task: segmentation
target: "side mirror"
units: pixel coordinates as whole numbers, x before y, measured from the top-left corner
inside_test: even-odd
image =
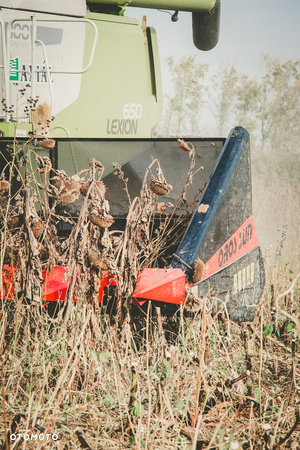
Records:
[[[213,49],[217,45],[219,37],[220,29],[220,0],[216,0],[215,7],[214,5],[213,9],[206,13],[192,13],[193,33],[193,38],[194,44],[199,50],[206,51]]]

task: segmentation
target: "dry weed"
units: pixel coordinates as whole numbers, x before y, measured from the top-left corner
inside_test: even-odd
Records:
[[[254,323],[240,325],[223,320],[202,307],[198,313],[190,317],[181,310],[175,318],[179,325],[172,340],[166,340],[165,333],[167,324],[165,316],[159,317],[149,302],[144,324],[146,333],[144,339],[139,330],[135,333],[126,319],[121,330],[111,325],[107,316],[95,311],[91,303],[71,308],[67,324],[61,311],[56,318],[51,318],[40,306],[26,305],[10,300],[2,304],[1,331],[1,368],[2,374],[1,409],[2,449],[24,448],[25,442],[23,436],[17,441],[18,434],[25,435],[27,448],[95,449],[151,448],[206,449],[259,449],[296,448],[300,438],[299,407],[299,348],[296,321],[286,320],[286,313],[297,319],[299,307],[299,280],[290,282],[288,275],[284,298],[277,291],[277,286],[269,284]],[[34,437],[49,434],[49,442]],[[57,443],[52,440],[53,434],[58,436]],[[273,310],[275,304],[280,305],[280,309]]]
[[[171,240],[179,240],[189,213],[187,208],[175,219],[174,208],[155,229],[154,220],[159,202],[148,185],[152,167],[161,175],[159,161],[154,161],[146,173],[140,196],[132,201],[124,232],[95,225],[90,219],[91,214],[109,218],[109,205],[105,198],[105,189],[98,190],[104,168],[95,160],[90,167],[71,179],[65,173],[42,170],[41,184],[33,175],[31,147],[29,143],[23,157],[23,173],[14,165],[15,153],[12,166],[22,182],[23,191],[16,194],[13,203],[11,190],[13,169],[7,182],[9,187],[1,192],[2,222],[1,245],[1,267],[5,261],[16,268],[14,275],[14,298],[5,297],[1,300],[0,344],[1,381],[0,408],[0,443],[3,449],[120,449],[261,449],[296,448],[300,439],[299,350],[299,280],[287,263],[279,267],[281,273],[270,272],[264,296],[253,322],[240,325],[229,321],[223,312],[215,313],[204,300],[200,300],[195,312],[190,313],[182,308],[172,317],[165,316],[157,306],[148,302],[147,310],[132,314],[131,297],[137,274],[144,267],[152,267],[160,261]],[[52,269],[56,264],[68,266],[73,278],[66,307],[51,317],[41,302],[42,268]],[[102,263],[119,278],[114,321],[92,299],[97,299]],[[64,190],[74,182],[87,188],[77,223],[70,217],[57,215],[56,207]],[[56,220],[66,220],[74,224],[70,235],[65,240],[57,235]],[[193,152],[190,148],[191,165],[180,201],[186,202],[185,192],[192,179],[194,167]],[[63,181],[60,187],[49,183],[49,176],[59,177]],[[42,231],[37,235],[33,227],[42,219]],[[76,267],[79,263],[82,275],[75,284]],[[46,182],[45,197],[40,193]],[[75,289],[77,303],[72,302]],[[38,202],[41,211],[35,210]]]

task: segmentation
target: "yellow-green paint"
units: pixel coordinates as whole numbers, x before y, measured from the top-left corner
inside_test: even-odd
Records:
[[[213,8],[215,4],[216,0],[129,0],[87,0],[87,4],[95,8],[95,7],[104,5],[124,7],[130,6],[135,7],[149,8],[156,9],[164,9],[180,11],[201,12],[206,12]]]
[[[29,133],[33,132],[32,131],[32,124],[30,123],[5,122],[4,122],[0,122],[0,132],[3,136],[20,137],[28,137]]]
[[[86,17],[96,24],[99,34],[94,58],[91,68],[82,75],[80,92],[79,96],[75,102],[56,115],[55,121],[51,124],[52,136],[65,137],[67,133],[62,129],[67,129],[71,137],[150,137],[152,128],[159,122],[162,112],[162,92],[161,75],[156,34],[154,29],[150,29],[150,36],[146,37],[139,21],[119,16],[93,13],[89,13]],[[87,59],[91,49],[93,34],[91,27],[87,25],[86,30],[85,52],[86,58],[83,62],[83,67],[87,63]],[[151,44],[153,58],[149,57],[149,48]]]

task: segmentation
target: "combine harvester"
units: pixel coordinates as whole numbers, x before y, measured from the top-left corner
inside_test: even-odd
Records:
[[[165,201],[176,201],[180,194],[187,170],[187,159],[174,139],[155,139],[150,135],[162,116],[162,93],[160,65],[155,29],[148,27],[145,15],[142,22],[123,16],[126,6],[172,10],[174,21],[179,11],[191,11],[193,20],[193,41],[198,49],[208,51],[216,45],[219,37],[220,0],[51,0],[0,0],[1,43],[0,48],[0,87],[3,100],[0,107],[0,147],[3,163],[8,157],[6,147],[16,135],[19,141],[26,141],[32,133],[39,138],[55,138],[55,146],[51,149],[37,149],[41,155],[49,155],[54,169],[62,169],[71,176],[87,166],[91,156],[102,162],[105,168],[103,180],[107,188],[107,196],[116,223],[124,224],[129,204],[124,191],[115,188],[118,182],[112,163],[118,161],[129,180],[128,189],[132,196],[138,195],[145,170],[153,159],[158,159],[166,178],[175,188],[165,196]],[[185,303],[187,285],[196,297],[210,296],[225,304],[232,321],[252,321],[264,284],[264,268],[252,213],[250,151],[249,133],[241,127],[235,127],[227,138],[197,138],[187,139],[194,145],[196,161],[205,168],[197,173],[190,191],[191,196],[207,182],[206,188],[169,267],[146,269],[140,274],[133,297],[135,303],[141,305],[148,300],[178,305]],[[60,280],[54,278],[54,295],[46,297],[47,301],[63,299],[62,292],[67,290],[68,284],[61,285],[66,268],[60,268]],[[204,265],[204,272],[200,281],[193,275],[200,258]],[[39,108],[40,116],[34,117],[23,104],[34,104]],[[75,214],[78,207],[75,202],[68,211]]]

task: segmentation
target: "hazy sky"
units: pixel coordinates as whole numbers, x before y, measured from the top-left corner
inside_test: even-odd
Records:
[[[153,26],[157,31],[162,68],[164,92],[168,91],[170,80],[165,59],[172,55],[176,60],[185,55],[196,55],[197,62],[208,64],[214,70],[222,63],[231,62],[236,63],[238,70],[260,78],[262,71],[262,53],[268,53],[273,58],[279,59],[283,62],[292,59],[300,59],[300,0],[221,0],[221,26],[219,42],[215,49],[208,52],[199,51],[194,47],[192,39],[192,14],[180,12],[178,22],[172,24],[170,15],[156,10],[148,10],[128,7],[125,15],[139,19],[146,13],[148,26]]]

